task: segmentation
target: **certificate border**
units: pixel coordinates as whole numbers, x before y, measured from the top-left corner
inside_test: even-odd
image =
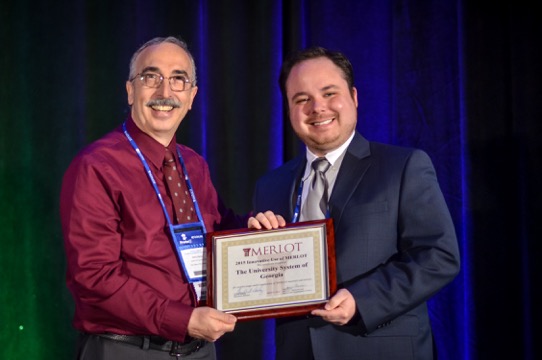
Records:
[[[290,230],[297,229],[303,229],[308,231],[312,229],[317,230],[325,235],[320,241],[326,242],[317,248],[323,249],[326,254],[319,254],[320,257],[327,255],[325,262],[325,267],[327,268],[327,278],[323,282],[319,279],[318,284],[324,283],[324,289],[319,289],[323,299],[313,301],[301,298],[297,302],[291,301],[284,305],[279,302],[275,303],[271,301],[267,304],[260,304],[256,310],[249,306],[250,310],[224,310],[234,315],[240,320],[249,320],[292,316],[307,315],[314,309],[320,308],[328,300],[330,296],[336,292],[336,274],[335,243],[332,219],[324,219],[290,224],[282,228],[271,230],[258,230],[250,229],[219,231],[208,233],[206,237],[207,265],[207,294],[206,305],[216,308],[217,292],[217,288],[215,282],[217,267],[216,259],[217,253],[216,249],[220,242],[232,237],[249,237],[255,235],[274,232],[282,232],[286,233]],[[326,272],[320,269],[319,274]]]

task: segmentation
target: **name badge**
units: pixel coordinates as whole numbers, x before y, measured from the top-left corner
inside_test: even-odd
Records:
[[[170,225],[170,229],[175,245],[178,256],[185,274],[188,281],[193,284],[199,299],[201,300],[205,297],[201,289],[205,287],[201,283],[206,279],[206,264],[205,241],[203,227],[201,223],[197,222],[191,223],[175,225]]]

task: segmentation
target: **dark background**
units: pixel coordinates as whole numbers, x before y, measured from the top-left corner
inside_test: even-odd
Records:
[[[155,36],[179,35],[189,43],[198,67],[199,89],[194,108],[180,127],[178,139],[201,153],[208,161],[216,187],[228,204],[240,213],[250,210],[252,186],[259,176],[294,156],[302,149],[284,116],[277,81],[281,60],[291,50],[310,45],[320,45],[346,53],[354,65],[360,104],[358,130],[371,140],[421,148],[430,154],[456,225],[462,256],[462,270],[459,276],[429,303],[440,359],[540,359],[541,281],[541,157],[541,23],[539,14],[529,3],[446,0],[349,0],[235,1],[230,0],[70,1],[1,0],[0,13],[0,359],[72,359],[76,334],[70,323],[74,304],[64,285],[65,264],[58,212],[58,196],[62,175],[71,160],[82,147],[119,125],[127,115],[125,85],[130,57],[141,44]],[[273,355],[273,321],[241,323],[218,343],[220,359],[271,359]]]

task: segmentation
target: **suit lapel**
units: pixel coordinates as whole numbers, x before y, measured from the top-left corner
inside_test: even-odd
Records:
[[[339,225],[344,209],[356,188],[358,187],[365,173],[370,166],[371,162],[370,153],[369,142],[358,133],[356,133],[351,143],[347,149],[330,198],[330,203],[331,215],[335,221],[335,228]]]

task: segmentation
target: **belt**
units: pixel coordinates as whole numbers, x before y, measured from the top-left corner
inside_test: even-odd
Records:
[[[146,336],[124,335],[108,333],[96,334],[100,337],[115,341],[129,344],[137,346],[143,349],[150,349],[169,352],[171,356],[181,357],[189,355],[197,351],[205,345],[206,341],[201,339],[191,339],[191,341],[183,343],[173,341],[157,336]]]

